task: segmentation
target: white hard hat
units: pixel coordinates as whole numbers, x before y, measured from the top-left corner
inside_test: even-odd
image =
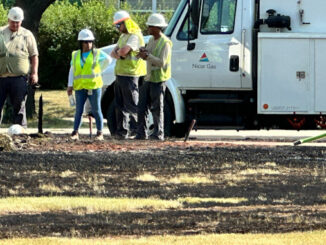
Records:
[[[25,133],[25,129],[20,125],[19,124],[15,124],[11,126],[10,126],[8,130],[8,134],[10,135],[14,135],[21,134]]]
[[[13,21],[18,22],[23,21],[24,17],[24,15],[23,10],[19,7],[14,7],[10,9],[8,14],[8,18]]]
[[[128,12],[123,10],[119,10],[121,11],[117,11],[114,15],[114,20],[113,24],[116,24],[130,18],[130,16]]]
[[[163,15],[158,13],[153,13],[155,14],[151,14],[148,18],[147,22],[146,23],[147,26],[151,26],[162,27],[162,28],[167,26],[169,24],[167,24]]]
[[[88,29],[84,29],[80,31],[78,35],[78,41],[94,41],[95,39],[95,38],[92,32]]]

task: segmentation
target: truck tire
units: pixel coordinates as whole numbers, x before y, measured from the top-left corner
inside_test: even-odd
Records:
[[[115,104],[114,99],[109,105],[105,114],[107,116],[105,116],[107,120],[108,129],[109,129],[111,135],[114,135],[116,132],[117,127],[116,123],[115,108]]]
[[[166,137],[174,137],[181,138],[185,136],[186,130],[186,124],[184,123],[174,123],[175,118],[175,114],[173,104],[173,100],[170,93],[167,90],[164,100],[164,133]]]
[[[186,133],[187,127],[186,128],[186,123],[176,123],[175,125],[174,123],[173,133],[174,131],[174,136],[177,138],[184,138]]]
[[[164,103],[164,133],[165,137],[172,137],[173,135],[173,123],[174,117],[173,112],[169,103],[165,98]]]

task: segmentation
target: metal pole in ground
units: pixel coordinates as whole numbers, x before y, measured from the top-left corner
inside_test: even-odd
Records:
[[[185,143],[187,141],[191,131],[196,123],[196,119],[193,119],[189,127],[187,132],[186,133],[184,141]]]
[[[89,119],[89,132],[90,130],[89,136],[91,139],[92,135],[92,116],[89,115],[88,117]]]
[[[38,119],[38,132],[39,134],[43,134],[43,102],[42,93],[41,96],[39,98],[39,104]]]
[[[311,137],[310,137],[303,139],[299,140],[295,142],[294,143],[295,146],[301,144],[313,141],[321,138],[326,137],[326,133],[324,133],[319,135]]]

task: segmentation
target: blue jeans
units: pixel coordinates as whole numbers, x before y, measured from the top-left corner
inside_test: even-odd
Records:
[[[87,89],[75,90],[76,103],[76,107],[74,123],[74,131],[78,131],[82,123],[82,115],[84,110],[84,106],[87,98],[89,99],[91,105],[92,113],[95,118],[96,122],[96,126],[98,131],[102,131],[103,127],[103,115],[101,109],[101,94],[102,88],[97,88],[99,89],[93,89],[91,95],[88,94],[88,90]]]

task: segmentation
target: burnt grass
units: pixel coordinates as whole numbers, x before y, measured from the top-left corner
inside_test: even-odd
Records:
[[[220,198],[243,197],[248,201],[237,203],[223,203],[211,201],[195,203],[185,202],[181,209],[127,211],[118,213],[110,212],[83,214],[66,211],[36,213],[8,213],[0,215],[0,238],[53,236],[96,237],[130,235],[143,236],[169,234],[180,235],[207,233],[275,233],[297,231],[306,231],[326,229],[326,149],[322,147],[299,147],[281,146],[277,147],[255,146],[195,146],[175,147],[168,145],[149,150],[140,150],[101,152],[86,152],[30,151],[24,150],[11,153],[0,152],[0,194],[2,198],[14,196],[24,197],[31,196],[75,196],[153,198],[172,200],[185,197]],[[214,183],[201,183],[195,184],[137,180],[136,178],[145,173],[167,179],[185,174],[192,176],[201,175],[212,179]],[[45,184],[55,184],[61,191],[50,191],[40,187],[40,183]],[[91,182],[99,178],[103,179],[98,184],[100,188],[95,188]],[[61,174],[66,171],[73,172],[68,177]]]

